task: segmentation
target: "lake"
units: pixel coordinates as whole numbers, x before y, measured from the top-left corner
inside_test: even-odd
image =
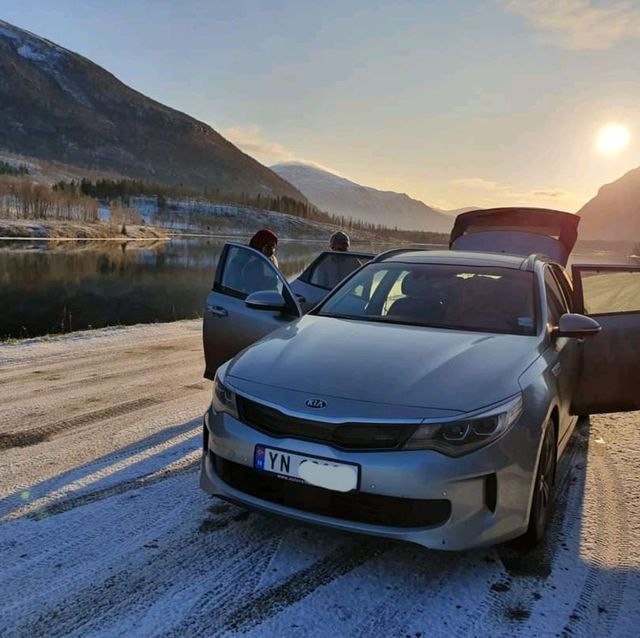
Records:
[[[169,321],[202,316],[205,297],[212,284],[218,257],[225,240],[211,237],[191,237],[159,242],[133,242],[123,243],[108,241],[54,243],[36,240],[22,241],[0,240],[0,339],[30,337],[106,326]],[[278,257],[282,271],[291,280],[320,252],[326,248],[326,242],[281,241],[278,246]],[[627,263],[628,249],[592,252],[576,251],[573,261],[593,263]],[[352,249],[375,252],[391,248],[387,245],[357,244]]]
[[[48,241],[18,241],[0,240],[0,339],[27,337],[107,326],[169,321],[202,316],[206,294],[212,285],[218,258],[226,239],[190,237],[157,242],[121,242],[105,241],[53,243]],[[288,278],[293,278],[326,247],[326,243],[281,240],[277,248],[280,267]],[[376,251],[381,246],[353,245],[354,250]],[[248,238],[235,241],[247,242]]]

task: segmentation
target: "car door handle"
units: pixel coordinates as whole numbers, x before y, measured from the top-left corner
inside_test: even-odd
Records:
[[[225,308],[218,306],[207,306],[207,311],[212,314],[220,317],[224,317],[228,316],[228,312]]]

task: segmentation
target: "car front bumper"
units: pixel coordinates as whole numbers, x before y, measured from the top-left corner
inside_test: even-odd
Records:
[[[503,437],[487,447],[455,459],[429,450],[359,452],[339,450],[325,444],[291,438],[274,438],[226,414],[216,414],[209,408],[204,419],[203,446],[200,485],[205,491],[244,506],[308,523],[353,532],[413,542],[431,549],[458,550],[498,543],[526,532],[537,453],[535,429],[516,425]],[[262,445],[343,462],[356,463],[360,466],[360,488],[344,497],[315,487],[308,491],[284,480],[273,489],[273,475],[260,472],[266,481],[256,480],[257,470],[252,469],[255,445]],[[358,520],[349,520],[350,503]],[[406,519],[411,525],[402,523],[402,511],[410,513]],[[333,512],[330,506],[334,495],[336,505]],[[320,490],[327,498],[316,499]]]

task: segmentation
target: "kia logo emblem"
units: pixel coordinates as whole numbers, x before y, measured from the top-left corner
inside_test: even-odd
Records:
[[[313,409],[321,409],[325,408],[327,404],[324,400],[315,398],[310,398],[305,401],[305,405]]]

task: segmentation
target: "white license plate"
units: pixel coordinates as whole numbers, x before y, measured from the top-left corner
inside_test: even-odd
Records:
[[[298,454],[283,450],[257,445],[254,452],[254,467],[259,470],[275,474],[293,480],[335,491],[347,492],[358,488],[359,468],[356,464],[349,464],[321,458]]]

